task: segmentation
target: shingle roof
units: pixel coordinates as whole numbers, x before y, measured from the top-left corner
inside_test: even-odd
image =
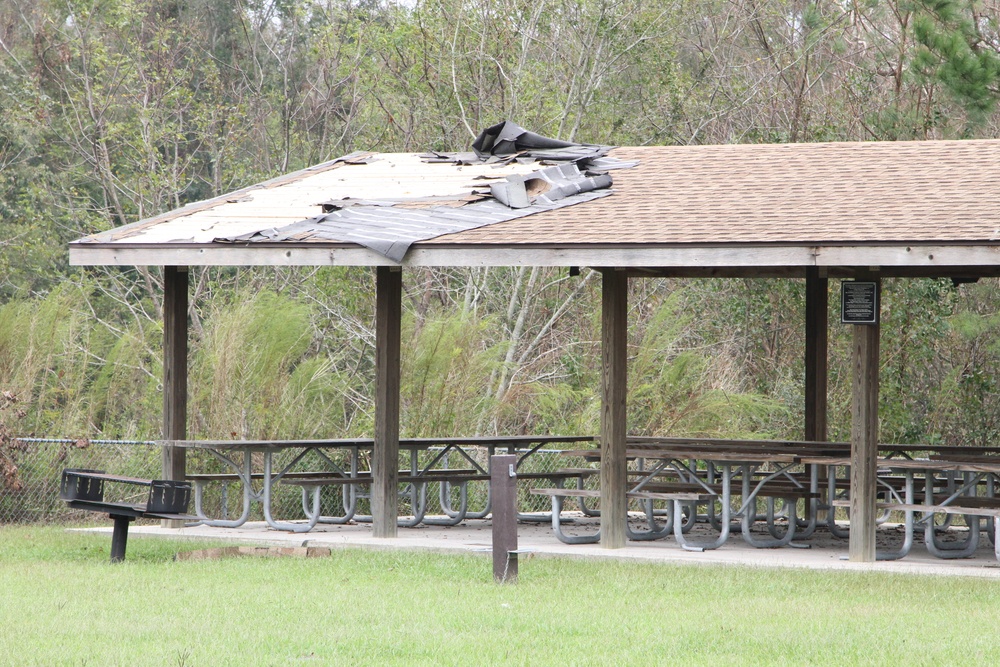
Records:
[[[1000,140],[963,141],[654,147],[615,148],[610,156],[639,164],[633,168],[613,170],[612,195],[415,243],[407,262],[444,265],[518,264],[573,265],[600,261],[617,266],[730,266],[879,265],[1000,265]],[[462,206],[477,186],[540,169],[538,163],[475,164],[429,163],[414,154],[367,154],[322,165],[138,223],[85,238],[70,245],[73,264],[309,264],[314,263],[385,264],[351,240],[313,234],[273,234],[288,225],[330,212],[322,204],[334,200],[423,198]],[[895,255],[838,251],[837,247],[871,248],[890,245],[898,249]],[[910,246],[945,245],[950,251],[910,255]],[[215,240],[258,236],[265,243],[226,245]],[[740,251],[726,255],[707,252],[722,247]]]
[[[1000,243],[1000,141],[939,141],[619,148],[610,155],[640,162],[637,168],[614,172],[614,196],[577,208],[561,210],[436,239],[433,244],[743,244],[910,243],[929,242]]]

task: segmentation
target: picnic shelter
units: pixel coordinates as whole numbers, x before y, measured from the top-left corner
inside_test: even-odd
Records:
[[[965,281],[1000,275],[1000,207],[996,206],[1000,140],[689,146],[607,147],[547,140],[506,122],[483,132],[470,153],[356,153],[71,243],[72,265],[161,266],[164,278],[164,440],[186,439],[188,266],[370,266],[376,283],[376,420],[372,466],[373,534],[391,539],[397,532],[401,292],[406,272],[421,267],[537,266],[598,269],[602,277],[602,355],[600,451],[601,545],[620,549],[626,542],[626,346],[628,281],[650,277],[799,278],[806,282],[805,408],[804,441],[827,440],[827,313],[831,279],[862,283],[860,314],[853,322],[850,559],[874,561],[879,345],[878,292],[881,280],[888,277],[943,278]],[[183,448],[165,447],[164,477],[185,478]]]

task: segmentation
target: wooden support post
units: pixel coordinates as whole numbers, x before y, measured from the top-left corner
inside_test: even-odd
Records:
[[[372,462],[373,483],[371,490],[371,505],[373,521],[373,537],[394,538],[397,534],[398,499],[399,435],[401,312],[402,288],[402,274],[400,269],[393,267],[376,267],[376,361],[375,428]]]
[[[164,294],[163,303],[163,439],[168,440],[186,440],[188,360],[188,294],[189,284],[187,267],[164,266],[163,271]],[[184,449],[167,445],[162,450],[162,474],[164,479],[184,481],[186,473],[186,458]],[[178,528],[183,527],[184,522],[163,520],[163,527]]]
[[[601,489],[601,545],[606,548],[623,548],[626,541],[627,499],[626,446],[627,334],[627,291],[628,279],[625,272],[613,269],[602,269],[602,356],[601,469],[600,477]]]
[[[492,544],[493,570],[495,581],[502,583],[516,583],[518,575],[518,543],[516,497],[517,496],[515,471],[517,463],[517,455],[492,455],[490,459],[490,489],[492,524]]]
[[[806,272],[805,333],[805,384],[804,437],[805,441],[827,441],[828,346],[828,278],[820,278],[818,268],[809,267]]]
[[[851,467],[849,560],[859,562],[874,562],[876,558],[876,513],[878,434],[879,358],[880,324],[854,324],[852,357],[853,379],[852,394]],[[876,292],[881,287],[876,279]]]

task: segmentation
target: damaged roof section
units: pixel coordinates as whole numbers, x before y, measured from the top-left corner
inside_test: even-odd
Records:
[[[426,209],[407,205],[405,201],[386,202],[369,200],[356,202],[345,202],[345,207],[278,229],[265,230],[226,241],[237,242],[330,241],[359,243],[396,262],[401,262],[410,246],[415,242],[526,216],[535,213],[593,200],[610,194],[611,177],[607,174],[588,176],[574,164],[544,169],[525,176],[516,175],[488,186],[493,196],[463,205],[440,204]]]
[[[323,213],[280,227],[213,239],[222,243],[339,242],[360,244],[396,262],[401,262],[413,243],[593,200],[612,194],[609,170],[635,166],[606,156],[611,146],[577,144],[548,138],[526,131],[510,121],[485,129],[474,142],[472,153],[432,153],[419,156],[426,166],[428,180],[433,180],[435,169],[461,170],[464,166],[485,165],[519,167],[514,174],[508,169],[494,176],[480,170],[462,192],[444,195],[433,192],[431,187],[400,193],[393,192],[393,183],[389,180],[382,185],[387,197],[370,198],[352,194],[320,203]],[[354,168],[364,169],[366,165],[353,162]],[[540,167],[532,172],[528,168],[532,165]]]

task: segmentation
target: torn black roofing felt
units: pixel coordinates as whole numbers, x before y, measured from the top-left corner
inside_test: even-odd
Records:
[[[555,209],[603,197],[612,194],[611,189],[603,188],[552,201],[540,198],[523,208],[511,208],[494,199],[489,199],[460,207],[442,206],[426,209],[386,207],[352,206],[276,229],[265,230],[225,240],[234,243],[242,242],[325,241],[357,243],[371,249],[396,262],[402,262],[411,245],[416,242],[518,218],[537,212]]]
[[[577,160],[603,156],[610,150],[610,146],[574,143],[545,137],[526,130],[511,121],[505,121],[482,131],[472,145],[473,151],[482,161],[488,161],[492,158],[507,158],[515,156],[531,157],[535,159],[566,160]]]
[[[433,198],[362,200],[343,199],[324,203],[324,214],[279,228],[273,228],[235,237],[215,239],[217,242],[236,243],[298,241],[325,241],[357,243],[400,263],[413,243],[579,203],[610,195],[612,179],[607,170],[635,166],[606,156],[612,147],[574,143],[548,138],[529,132],[508,120],[484,130],[473,144],[474,152],[456,154],[434,153],[421,156],[426,163],[448,163],[455,165],[518,161],[556,164],[525,175],[510,175],[506,179],[489,185],[490,198],[483,199],[486,190],[471,190],[464,205],[453,196],[449,205],[433,205]],[[403,206],[409,201],[431,204],[424,207]]]
[[[513,161],[528,163],[539,161],[556,162],[577,161],[584,167],[606,155],[614,147],[604,145],[575,143],[542,136],[527,130],[510,121],[503,121],[482,131],[472,144],[472,152],[449,153],[445,152],[430,152],[421,156],[424,161],[452,163],[457,165],[476,164],[507,163]]]

